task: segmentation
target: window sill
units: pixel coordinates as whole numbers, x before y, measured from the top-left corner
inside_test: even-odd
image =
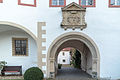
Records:
[[[15,56],[22,57],[27,57],[29,55],[11,55],[13,56],[17,57]]]
[[[81,5],[79,6],[86,7],[97,7],[94,5]]]
[[[109,5],[109,8],[120,8],[120,5]]]
[[[48,7],[65,7],[67,5],[51,5]]]

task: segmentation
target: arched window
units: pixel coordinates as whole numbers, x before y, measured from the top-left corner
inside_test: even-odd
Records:
[[[66,4],[66,0],[50,0],[50,7],[64,7]]]
[[[84,7],[95,7],[95,0],[79,0],[79,4]]]

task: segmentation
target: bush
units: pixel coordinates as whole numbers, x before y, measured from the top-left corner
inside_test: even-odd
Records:
[[[29,68],[28,71],[27,69],[24,75],[24,80],[43,80],[43,76],[44,78],[43,73],[38,67],[31,67],[33,68]]]
[[[8,63],[4,61],[0,61],[0,72],[3,68],[3,67]]]

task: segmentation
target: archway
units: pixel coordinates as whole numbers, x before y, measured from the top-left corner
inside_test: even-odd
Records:
[[[86,51],[87,49],[89,53],[90,51],[91,57],[91,70],[90,74],[86,69],[86,73],[87,72],[94,77],[98,77],[99,79],[100,75],[100,56],[99,51],[96,44],[94,42],[90,37],[82,33],[78,32],[70,32],[63,34],[53,41],[53,42],[49,48],[48,52],[48,56],[47,59],[48,57],[47,64],[47,73],[48,77],[53,77],[54,79],[56,72],[56,66],[55,66],[57,54],[55,53],[57,53],[62,49],[66,47],[72,47],[76,48],[81,51],[84,52],[83,48],[81,48],[80,45],[83,47],[85,47]]]

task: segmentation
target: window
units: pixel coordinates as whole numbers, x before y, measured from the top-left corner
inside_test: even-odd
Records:
[[[0,3],[3,3],[3,0],[0,0]]]
[[[95,7],[95,0],[79,0],[79,4],[84,7]]]
[[[64,51],[63,53],[63,57],[65,55]]]
[[[120,7],[120,0],[109,0],[109,7]]]
[[[65,62],[64,58],[63,61],[64,62]]]
[[[50,0],[50,7],[64,7],[66,4],[66,0]]]
[[[31,4],[27,3],[23,3],[22,0],[19,0],[18,1],[18,5],[29,6],[36,7],[36,0],[33,0],[33,3],[32,1],[33,4],[29,3]],[[27,2],[28,0],[25,1],[26,0],[23,0],[23,1]],[[31,0],[30,0],[30,1],[31,1]]]
[[[27,56],[28,54],[28,39],[26,38],[12,38],[12,44],[13,52],[13,56]]]

